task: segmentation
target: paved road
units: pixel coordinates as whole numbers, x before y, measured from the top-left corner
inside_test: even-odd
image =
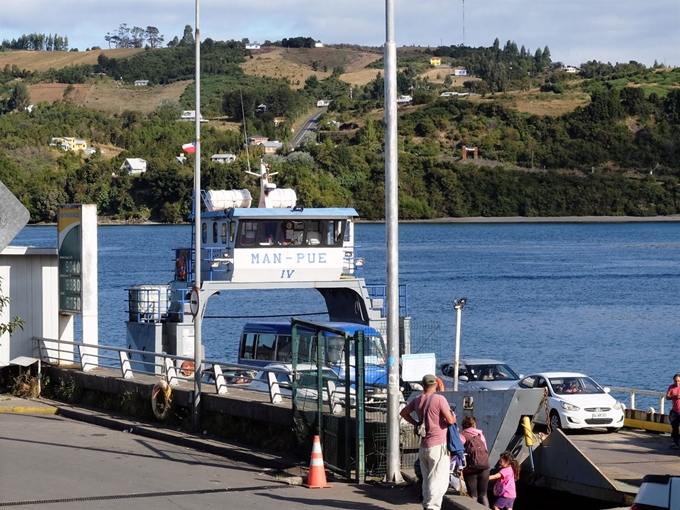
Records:
[[[311,489],[290,485],[254,466],[173,444],[51,415],[0,414],[0,507],[49,510],[110,510],[142,508],[146,510],[231,508],[236,509],[273,510],[325,508],[379,510],[388,509],[416,510],[421,508],[414,491],[409,488],[380,489],[370,485],[358,486],[335,481],[332,489]]]
[[[319,119],[327,110],[327,108],[321,108],[314,113],[304,121],[293,138],[292,142],[292,146],[295,147],[299,146],[303,139],[306,133],[311,132],[316,138],[316,132],[318,128]]]

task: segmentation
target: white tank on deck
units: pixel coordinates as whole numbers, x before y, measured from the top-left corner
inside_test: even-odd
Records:
[[[167,317],[170,298],[170,290],[169,285],[136,285],[129,289],[129,318],[130,322],[161,322]]]
[[[296,204],[296,193],[294,189],[278,188],[266,192],[264,200],[266,208],[294,208]]]
[[[209,212],[232,209],[233,208],[249,208],[252,201],[251,193],[246,188],[241,190],[211,190],[206,192],[206,207]]]

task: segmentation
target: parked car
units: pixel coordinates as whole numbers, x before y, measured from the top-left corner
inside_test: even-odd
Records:
[[[459,358],[458,390],[502,390],[507,389],[516,384],[522,376],[518,374],[502,361],[492,359],[478,358]],[[453,389],[454,365],[455,360],[451,360],[443,363],[439,367],[438,374],[444,384],[445,389],[449,390]]]
[[[604,388],[585,374],[566,372],[545,372],[530,375],[523,378],[516,384],[520,388],[548,388],[547,409],[543,408],[538,414],[536,419],[537,423],[545,423],[549,419],[551,428],[578,429],[596,427],[604,427],[611,432],[617,432],[623,426],[625,406],[609,395],[609,388]]]
[[[317,369],[315,365],[309,364],[298,364],[297,369],[298,377],[297,386],[298,398],[305,400],[316,400],[318,396],[317,385]],[[292,364],[288,363],[272,363],[265,368],[277,370],[276,377],[279,384],[279,390],[281,396],[288,397],[292,397],[292,377],[293,371]],[[328,396],[326,386],[326,381],[332,381],[336,383],[336,393],[334,396],[339,402],[344,402],[345,398],[345,391],[343,386],[340,386],[340,381],[337,374],[329,368],[324,367],[322,370],[322,375],[324,383],[323,398],[324,402],[328,402]],[[248,386],[249,389],[257,391],[269,392],[268,372],[263,370],[258,372]],[[354,388],[350,388],[351,400],[355,392]]]
[[[680,510],[680,477],[668,475],[647,475],[643,477],[642,483],[633,503],[630,510]]]

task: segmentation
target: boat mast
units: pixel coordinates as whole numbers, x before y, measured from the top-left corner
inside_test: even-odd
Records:
[[[247,172],[252,174],[249,157],[248,144],[246,128],[246,121],[242,93],[242,89],[240,89],[240,94],[242,114],[244,134],[244,138],[246,154],[247,158]]]

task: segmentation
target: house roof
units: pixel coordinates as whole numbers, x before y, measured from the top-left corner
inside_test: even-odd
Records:
[[[135,170],[145,170],[147,162],[141,158],[127,158],[121,166],[123,168],[128,165],[130,169]]]
[[[236,158],[236,155],[231,153],[224,153],[220,154],[215,154],[211,156],[211,159],[223,159]]]

